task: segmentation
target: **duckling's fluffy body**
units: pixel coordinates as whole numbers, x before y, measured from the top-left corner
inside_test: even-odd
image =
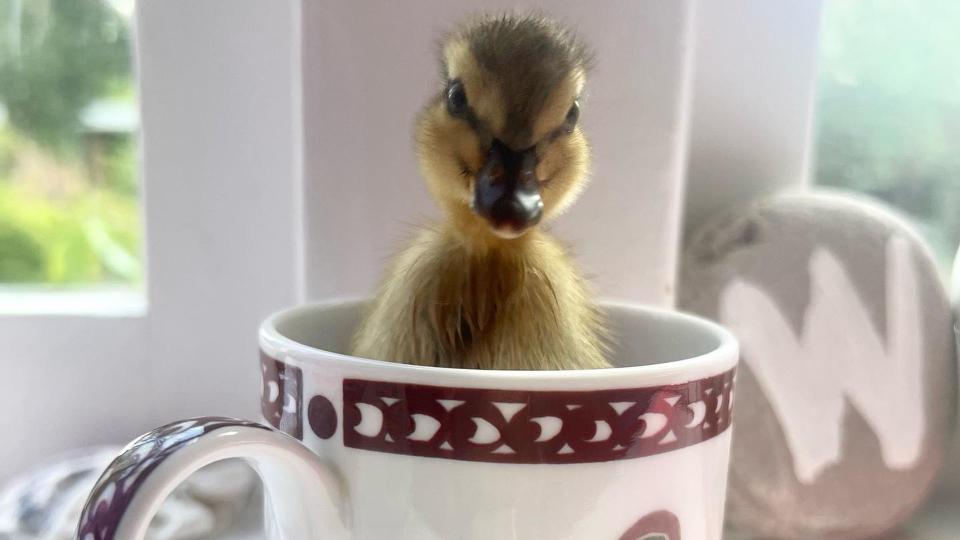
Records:
[[[417,121],[417,150],[429,191],[444,211],[445,222],[422,231],[395,260],[354,338],[353,355],[420,365],[492,369],[565,369],[606,367],[601,316],[590,299],[584,279],[557,242],[538,229],[537,224],[562,212],[585,186],[589,157],[587,142],[577,123],[587,61],[585,49],[569,31],[540,16],[504,15],[477,19],[446,39],[442,52],[444,88],[422,111]]]
[[[534,230],[505,247],[476,252],[464,249],[455,231],[442,227],[423,231],[397,259],[356,339],[354,353],[361,356],[422,365],[493,369],[561,369],[606,367],[598,332],[600,321],[583,285],[583,281],[555,241]]]

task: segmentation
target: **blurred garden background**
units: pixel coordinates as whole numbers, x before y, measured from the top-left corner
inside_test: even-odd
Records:
[[[137,116],[132,65],[130,3],[95,0],[0,0],[0,283],[67,285],[114,284],[139,285],[142,279],[141,232],[136,134]]]
[[[137,146],[137,118],[131,47],[132,0],[0,0],[0,283],[71,287],[97,285],[141,286],[143,277]],[[909,215],[928,239],[946,272],[960,239],[960,4],[953,0],[826,0],[823,17],[815,135],[815,181],[819,184],[853,189],[885,200]]]

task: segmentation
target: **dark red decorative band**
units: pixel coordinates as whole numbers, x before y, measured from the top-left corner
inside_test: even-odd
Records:
[[[260,355],[261,365],[261,412],[265,420],[273,427],[299,440],[303,440],[302,404],[303,400],[303,378],[301,369],[272,358],[262,351]]]
[[[346,447],[408,455],[503,463],[584,463],[643,457],[683,448],[715,437],[729,427],[734,370],[682,384],[648,388],[583,391],[527,391],[445,387],[352,379],[343,380],[343,440]]]

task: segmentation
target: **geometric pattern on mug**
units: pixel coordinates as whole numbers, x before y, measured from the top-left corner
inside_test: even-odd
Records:
[[[261,373],[262,377],[261,394],[261,412],[266,421],[275,428],[299,440],[303,440],[302,404],[303,400],[302,387],[302,372],[300,368],[286,364],[268,356],[261,351]]]
[[[156,468],[171,455],[182,448],[193,443],[201,437],[215,430],[226,428],[244,427],[268,429],[260,424],[229,418],[205,417],[176,422],[156,429],[131,442],[117,458],[104,471],[92,489],[79,520],[76,539],[81,540],[125,540],[116,537],[116,531],[123,516],[138,490]]]
[[[354,379],[343,380],[343,440],[346,447],[391,453],[460,460],[505,463],[542,463],[559,464],[596,462],[636,458],[672,451],[702,442],[718,435],[729,427],[733,389],[734,369],[718,375],[681,384],[644,388],[579,391],[541,391],[459,388]]]
[[[335,408],[330,400],[321,394],[317,394],[310,399],[307,409],[307,420],[312,432],[320,439],[330,439],[336,433],[337,423],[337,414]]]
[[[681,540],[680,527],[680,522],[676,515],[666,510],[660,510],[646,515],[639,520],[618,539],[621,540]]]

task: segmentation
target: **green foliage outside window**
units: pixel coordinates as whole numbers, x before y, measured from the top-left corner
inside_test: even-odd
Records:
[[[90,284],[107,282],[136,284],[141,280],[139,203],[137,199],[135,123],[129,21],[104,0],[0,0],[0,283]]]

